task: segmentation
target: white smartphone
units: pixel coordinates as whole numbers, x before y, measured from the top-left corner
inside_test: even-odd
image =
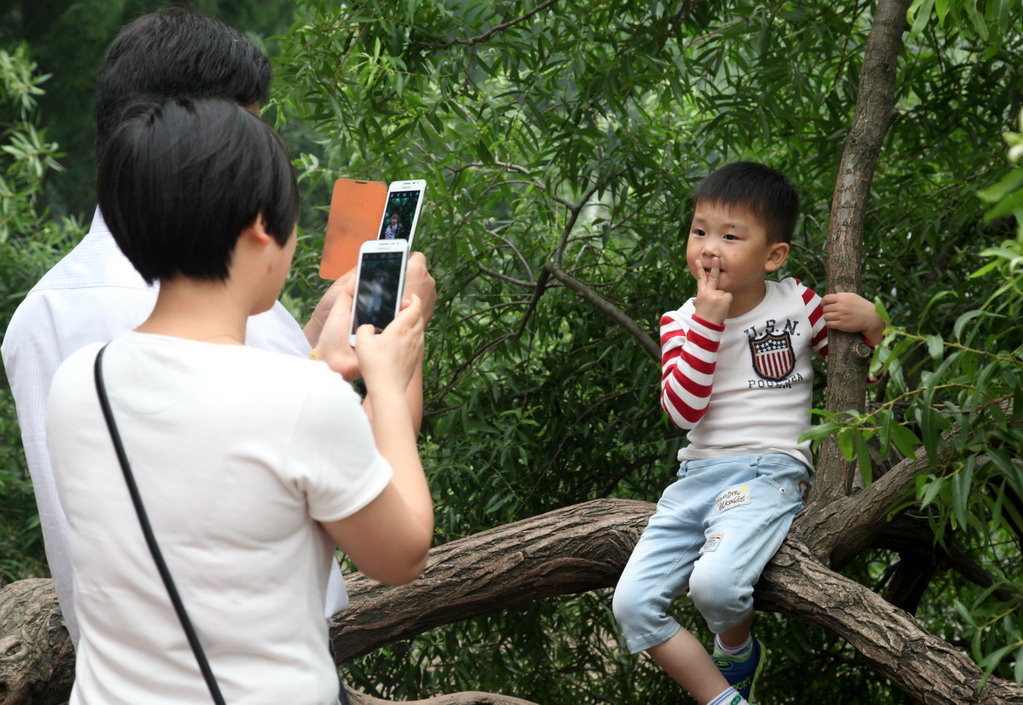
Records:
[[[378,336],[400,311],[408,253],[408,241],[399,239],[371,240],[362,244],[359,253],[356,286],[351,315],[350,344],[355,345],[357,328],[362,325],[371,324],[375,327]]]
[[[407,241],[410,250],[424,201],[426,182],[420,178],[414,180],[396,181],[389,184],[386,201],[378,236],[380,240],[402,239]]]

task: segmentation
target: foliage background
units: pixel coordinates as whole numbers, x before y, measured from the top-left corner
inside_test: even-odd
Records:
[[[673,454],[683,440],[662,417],[657,404],[658,367],[637,338],[570,288],[579,281],[654,337],[659,315],[694,293],[682,265],[690,192],[696,180],[723,162],[750,157],[785,171],[799,187],[804,211],[785,272],[822,289],[825,277],[824,244],[836,168],[850,123],[873,4],[868,2],[701,2],[381,0],[249,3],[206,1],[192,4],[266,40],[277,71],[274,100],[265,113],[284,133],[304,178],[303,228],[292,277],[282,299],[301,319],[324,287],[315,275],[332,179],[342,176],[387,181],[419,176],[429,183],[417,244],[427,255],[441,295],[429,340],[423,452],[437,504],[438,542],[604,495],[654,500],[674,472]],[[954,474],[922,481],[915,506],[936,539],[959,548],[1020,595],[1019,495],[1020,236],[1012,219],[997,215],[1020,211],[1020,168],[1009,171],[999,139],[1020,114],[1021,19],[1012,2],[924,1],[915,3],[899,67],[897,108],[875,179],[864,244],[864,294],[876,297],[898,328],[877,358],[886,380],[871,390],[871,415],[833,420],[851,452],[871,447],[880,471],[916,442],[933,443],[940,431],[969,418],[975,432],[961,448]],[[599,592],[553,600],[440,629],[346,665],[349,680],[373,695],[403,699],[456,690],[494,690],[545,703],[679,703],[679,690],[643,660],[625,656],[610,613],[610,594]],[[66,172],[53,172],[54,146],[32,152],[42,169],[24,171],[25,159],[6,150],[4,205],[25,203],[18,190],[38,198],[12,225],[1,255],[4,325],[26,289],[74,241],[91,212],[91,84],[103,48],[121,23],[157,3],[64,1],[44,19],[26,3],[0,4],[0,48],[27,39],[30,56],[52,77],[32,106],[5,82],[4,144],[45,124],[41,142],[60,142]],[[763,688],[774,702],[902,703],[906,698],[860,664],[854,650],[826,633],[765,613],[757,626],[772,655]],[[1002,676],[1023,681],[1019,599],[1003,601],[942,566],[916,612],[929,629],[963,647]],[[7,384],[0,399],[5,579],[44,572]],[[878,549],[859,559],[845,573],[883,591],[899,558]],[[680,618],[699,627],[699,615],[679,603]],[[72,30],[81,52],[63,50]]]

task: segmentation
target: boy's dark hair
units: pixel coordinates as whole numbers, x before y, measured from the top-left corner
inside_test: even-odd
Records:
[[[178,98],[140,101],[127,107],[123,120],[110,135],[98,165],[98,200],[101,212],[119,247],[148,283],[180,276],[217,281],[226,280],[231,256],[241,231],[262,216],[266,230],[283,247],[294,230],[299,208],[297,184],[286,149],[277,134],[259,118],[234,102],[220,99]]]
[[[703,202],[728,208],[738,207],[748,209],[766,229],[768,241],[790,243],[794,231],[799,209],[799,198],[792,184],[784,174],[768,166],[754,162],[734,162],[726,165],[711,173],[700,182],[694,194],[694,201],[698,204]]]
[[[101,151],[107,138],[117,123],[125,106],[139,96],[172,97],[183,96],[224,98],[246,106],[265,102],[268,96],[272,72],[269,60],[263,52],[241,33],[214,18],[196,14],[180,7],[168,7],[140,17],[122,28],[107,50],[97,78],[96,104],[97,152]]]

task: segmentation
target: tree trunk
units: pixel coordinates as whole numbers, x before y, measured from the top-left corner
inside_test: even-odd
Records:
[[[893,117],[897,63],[910,0],[881,0],[876,8],[874,21],[867,43],[858,91],[855,115],[839,168],[832,205],[827,248],[827,293],[860,292],[861,262],[865,212],[879,154]],[[850,409],[863,410],[867,360],[858,348],[862,341],[861,336],[837,331],[829,331],[827,410],[838,415]],[[823,505],[850,493],[855,465],[844,458],[834,438],[823,442],[817,462],[817,476],[811,501]]]

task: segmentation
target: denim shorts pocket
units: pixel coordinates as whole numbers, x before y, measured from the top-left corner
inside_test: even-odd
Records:
[[[782,494],[790,497],[801,505],[810,483],[810,478],[808,470],[796,460],[789,462],[774,463],[769,461],[761,464],[758,468],[758,480],[763,482],[768,486]]]
[[[758,481],[763,483],[765,487],[777,492],[778,494],[790,499],[802,506],[803,502],[803,493],[802,488],[797,481],[793,486],[788,483],[780,483],[773,477],[766,475],[762,475],[758,477]]]

